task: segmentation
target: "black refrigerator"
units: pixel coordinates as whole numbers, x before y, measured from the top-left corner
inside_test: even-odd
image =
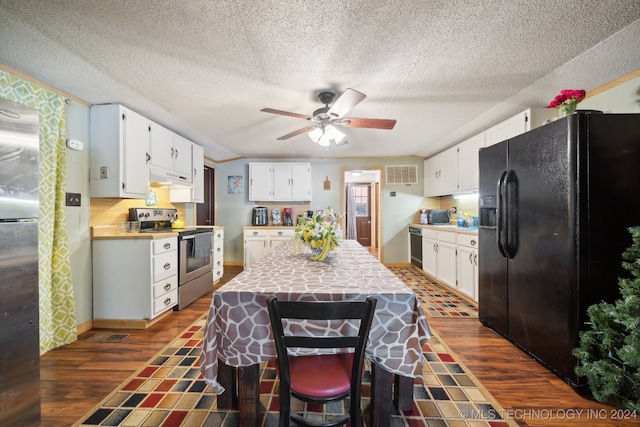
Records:
[[[629,274],[621,266],[621,253],[632,244],[628,228],[640,223],[640,114],[604,114],[594,111],[576,113],[495,145],[480,150],[479,219],[479,318],[482,323],[496,331],[541,363],[580,392],[586,391],[586,381],[575,374],[576,358],[570,353],[579,343],[578,331],[587,327],[586,307],[601,301],[613,302],[619,296],[618,277]]]

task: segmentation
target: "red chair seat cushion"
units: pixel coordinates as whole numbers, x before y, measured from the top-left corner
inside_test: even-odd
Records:
[[[346,392],[350,390],[350,377],[353,360],[353,353],[289,357],[291,389],[299,393],[311,396],[325,397],[337,395]]]

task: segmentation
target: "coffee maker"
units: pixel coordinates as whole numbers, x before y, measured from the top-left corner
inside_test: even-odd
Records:
[[[293,219],[292,208],[284,208],[284,226],[293,226]]]

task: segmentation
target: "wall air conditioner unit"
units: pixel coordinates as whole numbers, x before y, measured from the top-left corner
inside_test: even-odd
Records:
[[[386,184],[418,184],[418,174],[417,165],[402,165],[400,166],[386,166],[385,170],[386,174]]]

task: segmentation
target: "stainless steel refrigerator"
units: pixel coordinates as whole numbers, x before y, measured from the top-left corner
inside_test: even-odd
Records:
[[[39,145],[39,119],[38,112],[0,98],[0,426],[36,426],[40,424],[39,322],[38,261],[39,169],[38,157]]]
[[[613,301],[619,296],[618,277],[629,274],[621,268],[621,254],[632,243],[627,227],[640,225],[640,115],[582,112],[558,120],[514,138],[480,150],[479,227],[479,317],[482,323],[498,332],[581,392],[585,390],[585,380],[577,377],[574,371],[577,361],[570,352],[579,344],[578,331],[587,327],[586,307],[601,301]]]

